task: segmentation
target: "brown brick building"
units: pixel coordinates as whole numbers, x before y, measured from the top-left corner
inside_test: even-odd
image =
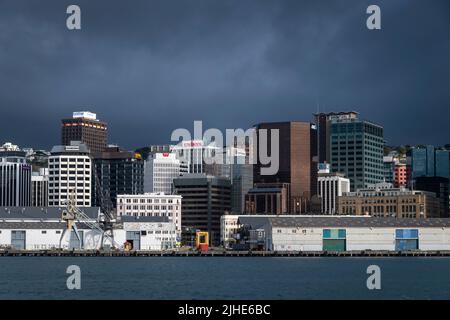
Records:
[[[277,174],[273,175],[261,175],[261,165],[258,157],[258,162],[254,167],[254,183],[290,183],[289,205],[288,212],[293,214],[298,213],[307,213],[310,209],[310,203],[311,197],[317,193],[317,138],[315,126],[308,122],[296,122],[285,122],[261,123],[256,126],[257,132],[258,144],[259,146],[259,129],[266,129],[268,130],[279,129],[279,170]],[[270,130],[267,134],[268,140],[268,150],[271,151]]]
[[[249,190],[245,197],[245,214],[274,214],[278,215],[285,214],[289,214],[289,205],[290,183],[257,183],[254,188]]]
[[[433,193],[402,188],[390,188],[388,189],[361,189],[355,192],[349,192],[338,198],[338,213],[342,215],[368,215],[376,217],[418,218],[440,217],[439,206],[439,202]]]
[[[62,119],[62,145],[69,146],[71,141],[80,141],[87,145],[93,155],[103,151],[107,145],[107,123],[96,120],[96,114],[88,112],[74,112],[72,118]]]

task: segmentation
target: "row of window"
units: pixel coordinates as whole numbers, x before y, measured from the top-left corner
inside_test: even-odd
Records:
[[[167,206],[163,205],[163,206],[156,205],[154,206],[150,205],[144,206],[146,205],[139,205],[141,206],[135,205],[134,206],[128,205],[124,206],[120,205],[119,208],[121,210],[125,209],[128,210],[147,210],[151,211],[156,210],[179,210],[179,206],[173,206],[171,205]]]
[[[181,200],[177,199],[132,199],[126,198],[128,199],[119,198],[118,200],[120,204],[125,203],[137,203],[146,204],[144,203],[152,204],[152,203],[156,204],[160,203],[164,204],[166,203],[173,204],[171,203],[179,204]]]

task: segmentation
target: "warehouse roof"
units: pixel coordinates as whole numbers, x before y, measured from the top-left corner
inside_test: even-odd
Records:
[[[436,227],[434,228],[450,227],[450,218],[434,218],[420,219],[400,218],[360,216],[298,216],[291,216],[257,215],[239,216],[239,224],[248,225],[253,229],[261,228],[265,225],[270,224],[274,227],[283,228],[299,227],[322,228],[346,228],[369,227],[376,227],[380,228],[385,227],[403,228],[416,227]]]
[[[371,227],[379,228],[388,227],[402,228],[417,227],[436,227],[434,228],[450,227],[450,219],[446,218],[431,218],[417,219],[403,218],[355,217],[289,217],[276,217],[268,218],[272,226],[280,228],[287,227],[318,227],[331,228],[335,227],[344,228]]]
[[[240,216],[239,219],[239,223],[242,225],[247,225],[251,227],[253,229],[257,229],[261,228],[265,225],[270,223],[269,217],[259,216]]]
[[[0,229],[12,229],[17,230],[36,229],[41,230],[50,229],[48,230],[54,229],[61,230],[65,228],[66,224],[62,222],[1,222],[0,220]],[[78,223],[76,224],[78,228],[78,229],[82,230],[91,229],[86,225],[82,223]]]
[[[34,219],[38,220],[43,219],[61,219],[62,213],[66,208],[64,207],[0,207],[0,220],[5,219],[22,219],[26,220],[30,219]],[[79,209],[81,210],[92,219],[97,219],[100,211],[98,207],[80,207]]]

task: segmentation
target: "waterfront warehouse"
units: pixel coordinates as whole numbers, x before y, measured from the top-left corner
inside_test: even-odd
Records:
[[[80,208],[86,215],[88,219],[74,223],[78,232],[78,237],[74,231],[63,233],[67,226],[62,217],[65,208],[59,207],[5,207],[0,209],[0,248],[4,249],[27,250],[52,250],[56,249],[71,250],[75,249],[92,250],[97,250],[101,248],[102,232],[92,226],[100,220],[102,215],[98,207],[92,207]],[[166,217],[146,217],[122,216],[115,222],[113,231],[114,245],[110,239],[106,239],[104,245],[124,249],[126,243],[128,250],[161,250],[173,248],[176,243],[176,225]]]
[[[246,242],[251,249],[255,249],[271,251],[350,251],[371,250],[400,251],[416,250],[429,251],[450,250],[450,219],[440,218],[416,219],[380,218],[372,217],[358,217],[350,216],[340,217],[332,216],[316,217],[301,216],[291,217],[239,216],[238,222],[240,226],[238,239],[241,243]]]

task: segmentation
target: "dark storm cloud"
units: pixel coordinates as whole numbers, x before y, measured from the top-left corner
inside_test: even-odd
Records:
[[[27,1],[0,1],[0,141],[12,141],[23,146],[48,148],[60,141],[59,120],[74,111],[88,109],[110,124],[110,141],[130,148],[169,141],[172,130],[181,127],[191,129],[193,120],[203,120],[205,126],[222,128],[248,127],[260,121],[293,120],[310,120],[314,111],[358,110],[362,117],[384,125],[386,138],[390,144],[450,144],[450,95],[449,91],[450,69],[450,3],[444,0],[427,2],[418,0],[365,1],[361,0],[319,1],[207,0],[181,1]],[[65,26],[67,6],[75,3],[82,8],[82,31],[68,31]],[[367,31],[365,10],[369,4],[378,4],[382,11],[382,31]]]

